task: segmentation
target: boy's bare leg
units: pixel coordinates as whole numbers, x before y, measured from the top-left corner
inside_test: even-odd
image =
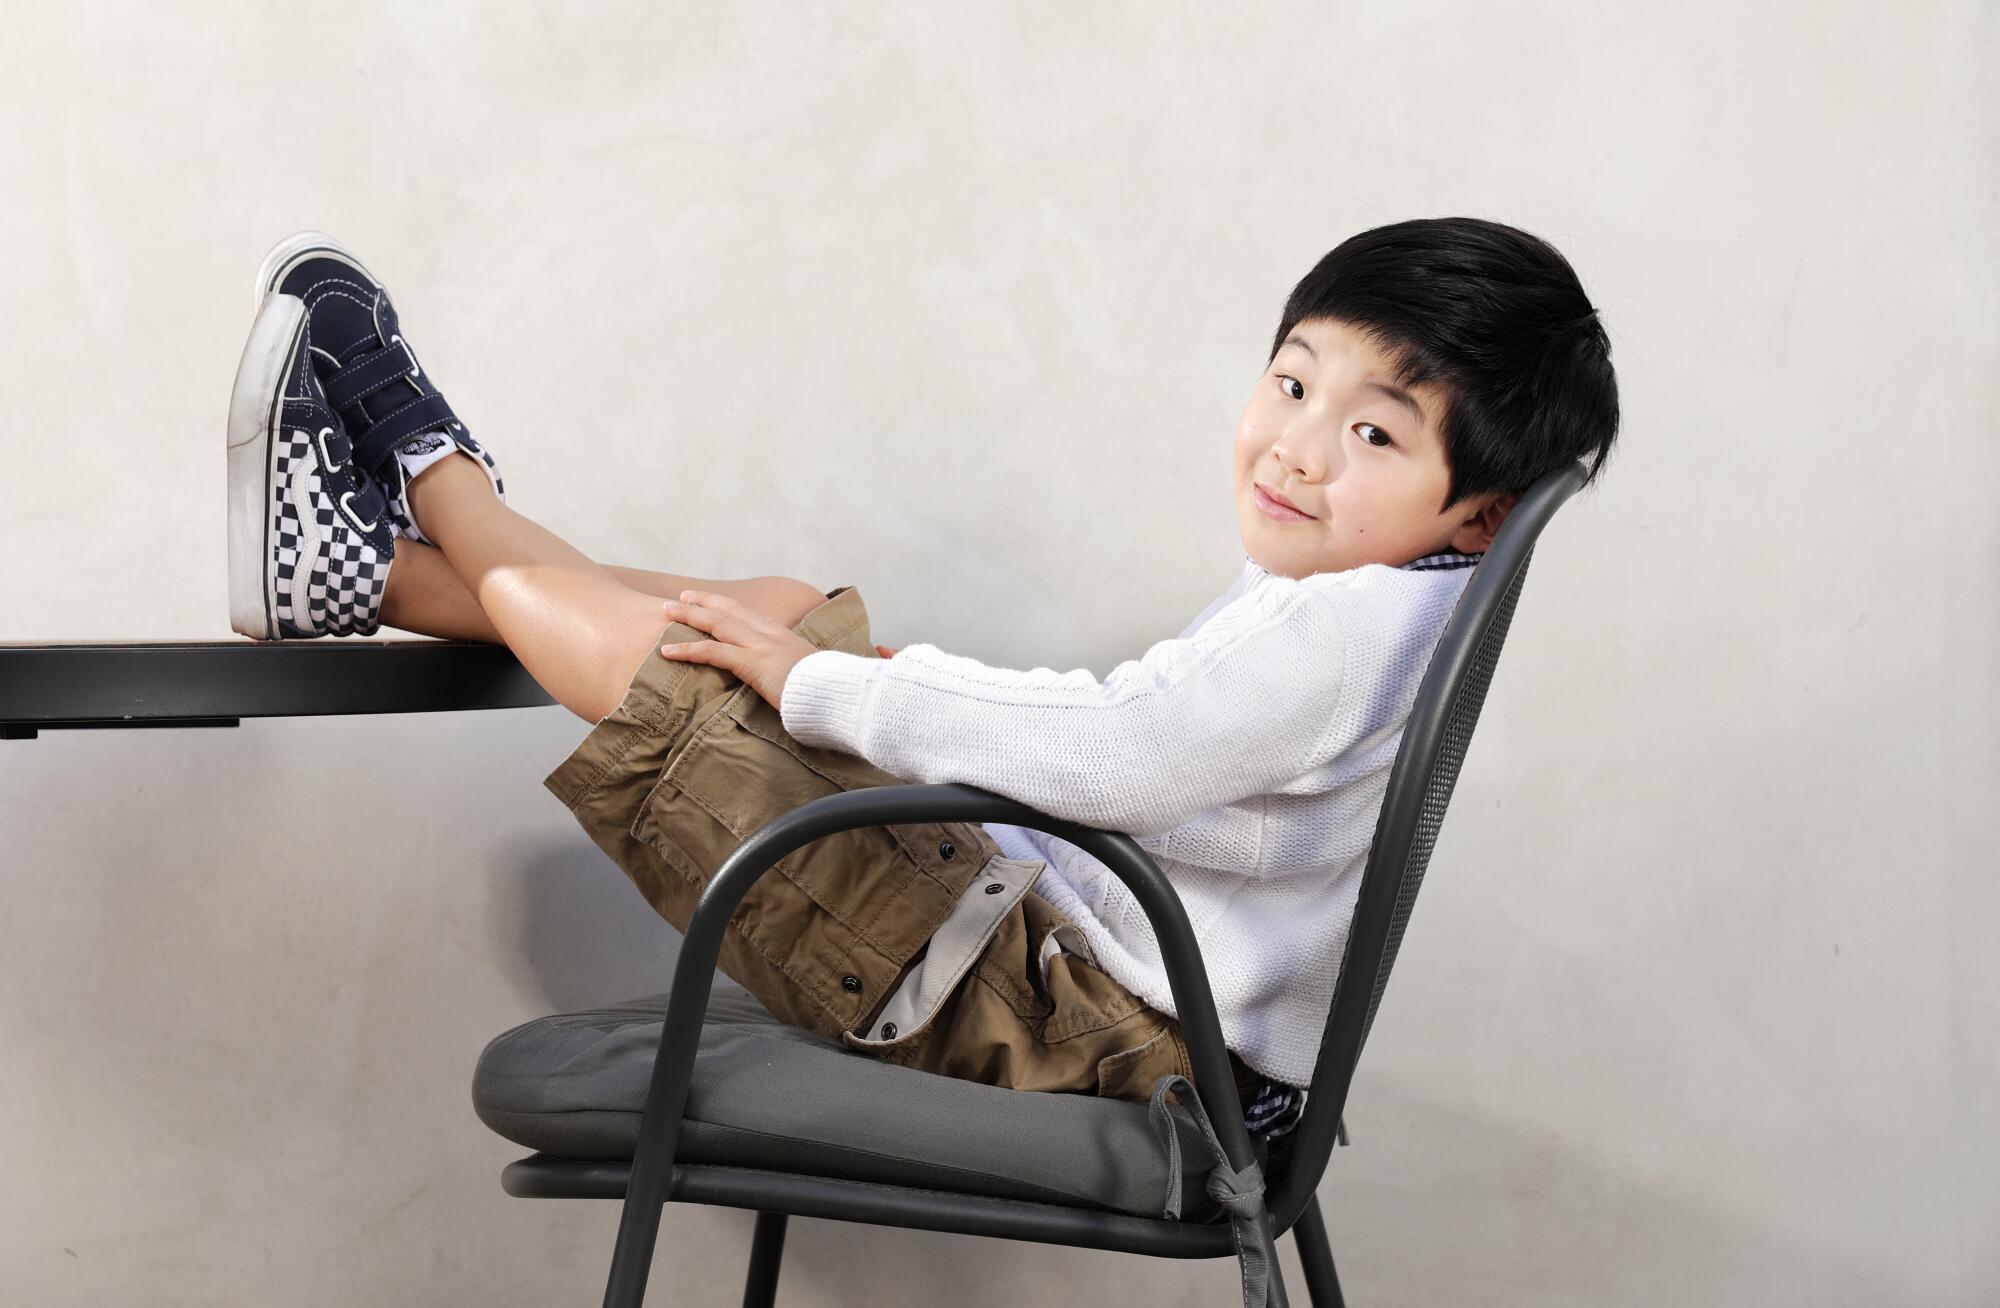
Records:
[[[483,470],[460,453],[437,461],[409,483],[410,504],[427,535],[434,539],[500,643],[506,644],[536,681],[563,705],[593,725],[617,707],[643,659],[657,655],[655,640],[668,623],[658,596],[636,590],[545,528],[499,502]],[[464,635],[477,626],[463,601],[423,572],[404,569],[400,547],[384,596],[384,622],[424,634]],[[687,577],[686,586],[732,593],[747,583],[715,584]]]
[[[399,537],[380,614],[383,626],[449,639],[507,643],[438,546]],[[608,564],[601,565],[627,587],[661,599],[677,598],[683,588],[727,593],[791,626],[804,615],[797,597],[811,605],[818,602],[782,577],[758,577],[738,580],[705,578]]]
[[[454,640],[474,640],[505,645],[505,641],[439,547],[399,536],[382,599],[380,614],[382,626]]]

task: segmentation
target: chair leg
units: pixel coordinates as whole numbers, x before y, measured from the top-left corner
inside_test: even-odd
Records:
[[[1312,1308],[1345,1308],[1328,1240],[1322,1214],[1315,1195],[1306,1205],[1291,1228],[1298,1250]]]
[[[642,1308],[652,1258],[663,1208],[660,1202],[635,1202],[628,1188],[628,1196],[623,1206],[604,1301],[604,1308]]]
[[[743,1308],[774,1308],[777,1285],[788,1219],[785,1213],[759,1212],[756,1221],[743,1301]]]

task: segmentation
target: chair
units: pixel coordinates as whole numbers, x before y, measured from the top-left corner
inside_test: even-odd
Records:
[[[668,993],[585,1013],[538,1018],[494,1039],[474,1076],[474,1107],[492,1128],[537,1151],[502,1170],[503,1189],[520,1198],[622,1198],[623,1212],[604,1302],[612,1308],[639,1306],[666,1200],[756,1210],[744,1305],[772,1305],[789,1214],[1197,1259],[1242,1252],[1241,1212],[1229,1223],[1201,1192],[1202,1165],[1171,1167],[1152,1132],[1203,1144],[1187,1106],[1146,1105],[1086,1096],[1023,1093],[896,1067],[770,1019],[740,993],[709,997],[726,920],[754,880],[790,851],[824,835],[856,827],[914,822],[989,821],[1038,828],[1083,847],[1132,888],[1157,934],[1203,1102],[1230,1170],[1258,1163],[1267,1184],[1258,1242],[1292,1231],[1314,1308],[1343,1303],[1315,1190],[1343,1128],[1342,1110],[1484,699],[1541,529],[1586,478],[1579,462],[1549,473],[1520,498],[1468,582],[1427,668],[1391,772],[1302,1118],[1294,1130],[1275,1139],[1249,1136],[1220,1034],[1209,984],[1184,910],[1161,871],[1128,835],[1076,826],[968,784],[887,786],[823,797],[776,818],[746,839],[715,874],[693,913]],[[1192,1179],[1191,1200],[1177,1217],[1162,1216],[1162,1194]],[[1268,1303],[1286,1302],[1275,1258],[1269,1259]]]

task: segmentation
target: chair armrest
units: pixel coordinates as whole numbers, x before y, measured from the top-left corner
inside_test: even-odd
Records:
[[[1095,857],[1133,891],[1159,941],[1179,1021],[1194,1068],[1194,1080],[1232,1167],[1245,1168],[1255,1158],[1213,1002],[1212,991],[1185,909],[1164,873],[1129,835],[1076,825],[979,787],[956,783],[891,785],[846,791],[808,802],[769,821],[742,841],[711,877],[690,918],[677,965],[635,1154],[631,1184],[635,1191],[652,1190],[663,1199],[726,923],[752,885],[785,855],[823,836],[860,827],[952,821],[995,822],[1040,830],[1073,843]]]

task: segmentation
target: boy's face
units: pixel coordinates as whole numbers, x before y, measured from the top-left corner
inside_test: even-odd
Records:
[[[1469,553],[1485,550],[1515,497],[1492,494],[1474,497],[1439,513],[1450,480],[1440,429],[1443,395],[1433,383],[1422,384],[1410,397],[1414,410],[1380,387],[1395,388],[1389,357],[1355,328],[1333,319],[1313,319],[1297,323],[1259,381],[1236,430],[1234,460],[1236,505],[1245,553],[1269,573],[1296,578],[1374,563],[1398,566],[1444,548]],[[1311,518],[1299,518],[1262,500],[1258,486],[1284,497]]]

